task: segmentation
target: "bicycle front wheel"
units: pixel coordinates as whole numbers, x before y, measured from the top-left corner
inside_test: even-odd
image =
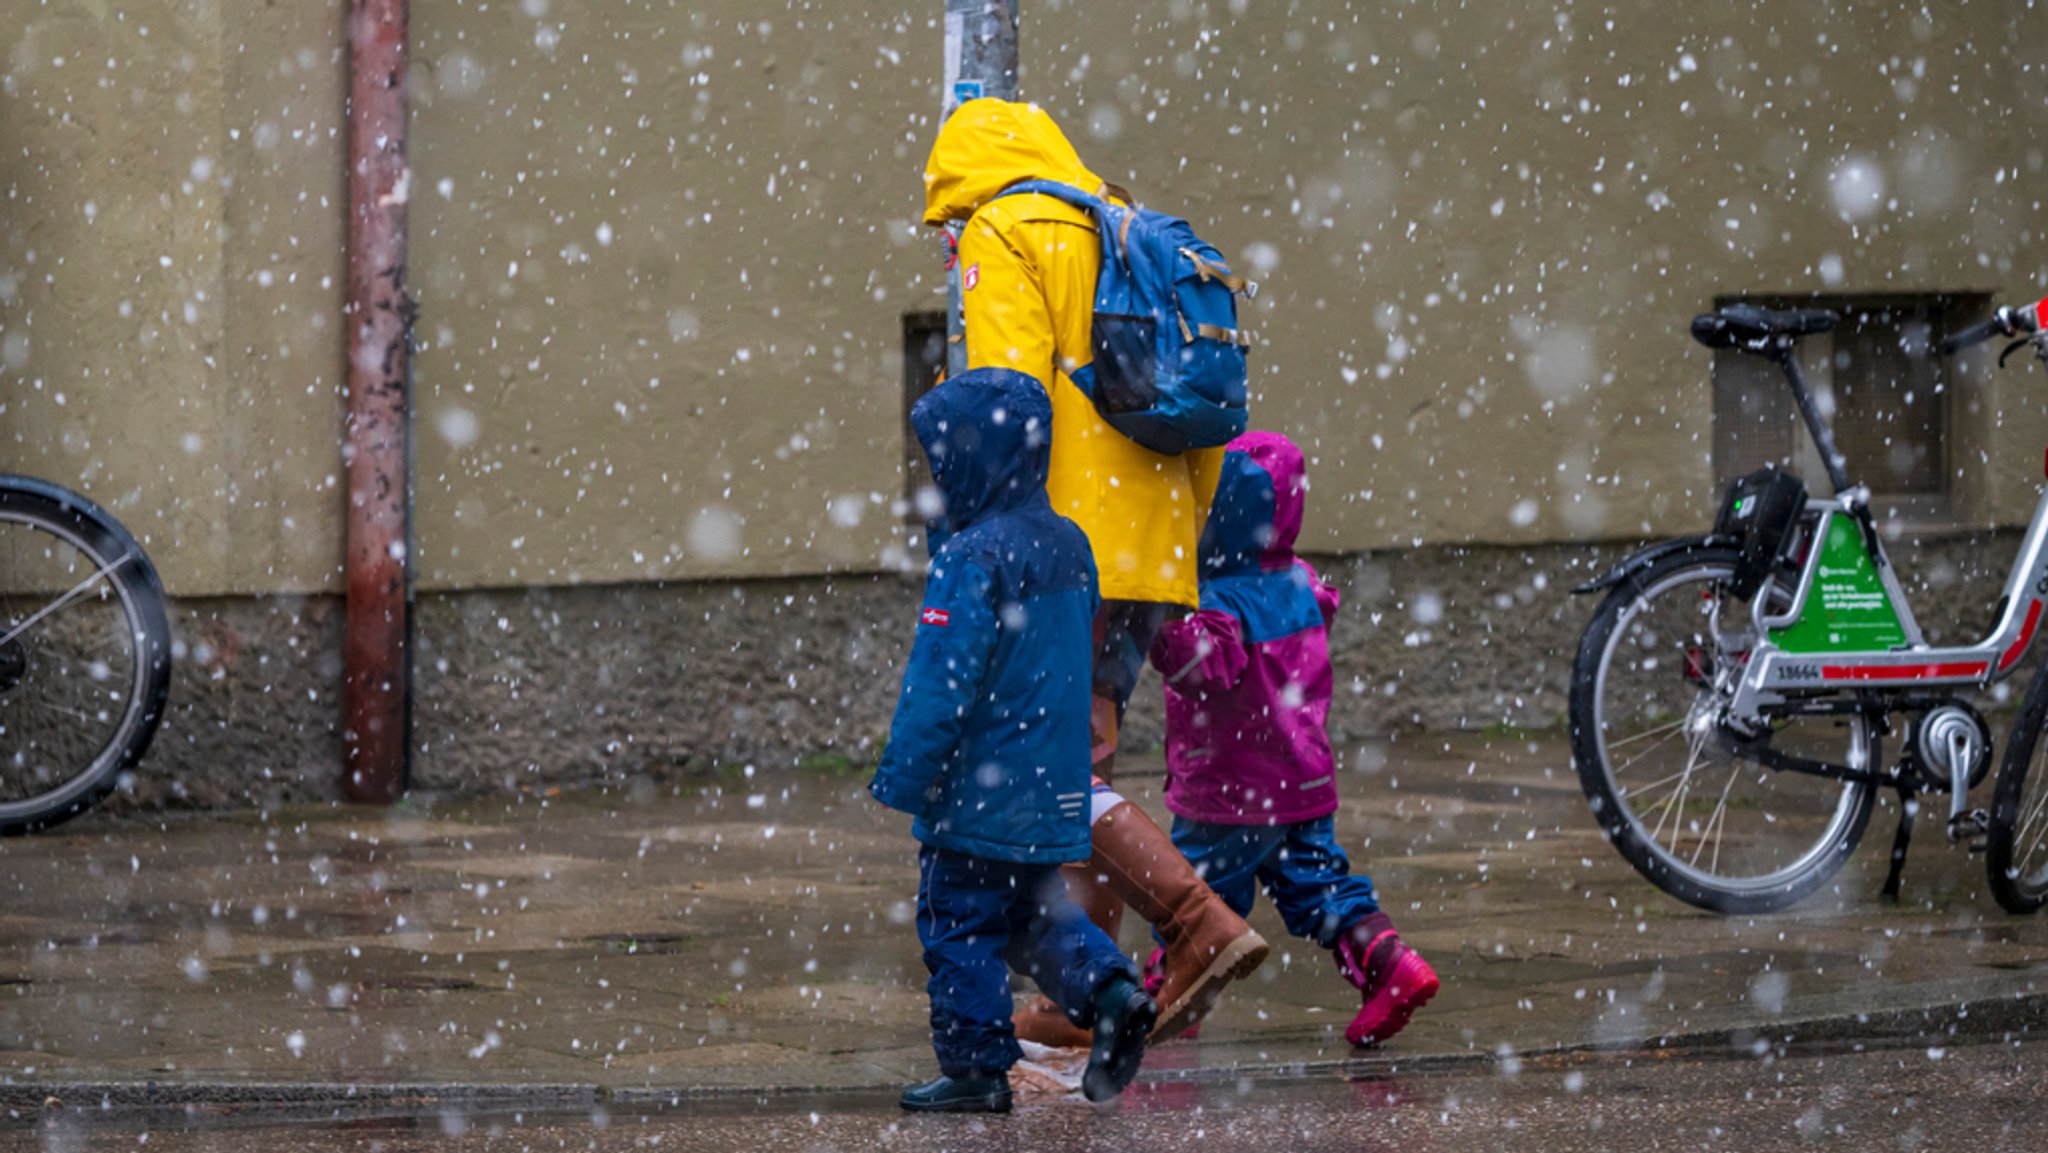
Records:
[[[33,832],[60,823],[85,810],[114,788],[147,750],[167,699],[170,673],[170,634],[160,580],[138,544],[114,519],[89,500],[56,486],[28,478],[0,475],[0,836]]]
[[[1876,790],[1867,784],[1769,768],[1724,748],[1717,728],[1723,697],[1756,638],[1747,634],[1750,609],[1726,590],[1737,556],[1730,550],[1698,549],[1666,558],[1609,594],[1582,635],[1572,678],[1570,722],[1575,762],[1592,809],[1618,851],[1648,880],[1679,900],[1722,914],[1758,914],[1786,908],[1824,884],[1853,851],[1871,816]],[[1774,721],[1770,747],[1803,758],[1860,768],[1878,763],[1878,737],[1861,716],[1796,716]],[[1774,580],[1759,594],[1782,606],[1788,593]]]
[[[2048,663],[2036,670],[2017,722],[2011,732],[1993,794],[1986,857],[1989,888],[2000,905],[2010,913],[2029,915],[2048,903],[2048,770],[2040,737],[2048,718]]]

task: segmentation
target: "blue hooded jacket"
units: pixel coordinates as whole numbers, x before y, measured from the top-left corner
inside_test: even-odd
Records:
[[[1089,856],[1091,625],[1099,603],[1097,578],[1088,541],[1078,527],[1052,510],[1046,492],[1052,411],[1045,389],[1029,375],[1005,369],[980,369],[949,380],[915,404],[911,419],[946,507],[911,653],[886,748],[869,791],[879,802],[914,816],[913,834],[928,845],[971,855],[1020,863],[1062,863]]]

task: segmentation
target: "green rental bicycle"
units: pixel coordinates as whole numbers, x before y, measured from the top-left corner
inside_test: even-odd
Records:
[[[1986,853],[1992,894],[2012,913],[2030,913],[2048,902],[2048,768],[2037,757],[2048,712],[2048,665],[2036,673],[2010,736],[1988,810],[1969,804],[1992,759],[1992,731],[1969,697],[2015,672],[2039,630],[2048,600],[2048,492],[2033,514],[1988,637],[1967,647],[1926,644],[1877,531],[1867,489],[1854,483],[1794,355],[1799,338],[1833,329],[1839,317],[1822,309],[1773,310],[1738,304],[1696,318],[1691,332],[1703,345],[1762,356],[1781,369],[1827,473],[1833,495],[1814,499],[1790,473],[1768,468],[1731,482],[1711,533],[1647,546],[1575,593],[1607,593],[1582,635],[1573,670],[1568,716],[1576,767],[1594,813],[1616,848],[1646,879],[1684,902],[1727,915],[1784,909],[1824,885],[1859,844],[1881,787],[1898,791],[1901,815],[1885,892],[1895,897],[1921,794],[1949,795],[1948,835]],[[2048,300],[2033,306],[1997,309],[1991,320],[1942,341],[1942,355],[2002,335],[2048,362]],[[1901,754],[1888,765],[1881,753],[1883,738],[1901,733]]]

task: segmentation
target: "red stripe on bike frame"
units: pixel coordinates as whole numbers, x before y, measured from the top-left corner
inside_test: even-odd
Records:
[[[2042,601],[2034,600],[2030,604],[2021,635],[2002,653],[1997,666],[2002,673],[2018,661],[2024,653],[2034,635],[2043,610]]]
[[[1971,663],[1953,662],[1915,665],[1822,666],[1823,680],[1873,681],[1914,680],[1953,677],[1980,677],[1987,671],[1987,664],[1982,662]]]

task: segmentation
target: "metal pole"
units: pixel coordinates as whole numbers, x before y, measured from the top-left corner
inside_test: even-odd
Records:
[[[966,100],[987,97],[1016,100],[1018,89],[1018,0],[946,0],[944,21],[945,63],[942,121]],[[948,271],[948,321],[947,370],[949,377],[967,371],[959,268],[956,261]],[[957,246],[959,225],[949,226],[949,237]]]
[[[409,745],[406,722],[409,673],[407,593],[409,580],[409,351],[413,306],[405,291],[406,211],[410,179],[406,158],[409,0],[352,0],[350,9],[351,77],[349,120],[348,344],[346,441],[343,451],[346,481],[345,793],[352,802],[391,803],[406,787]]]

